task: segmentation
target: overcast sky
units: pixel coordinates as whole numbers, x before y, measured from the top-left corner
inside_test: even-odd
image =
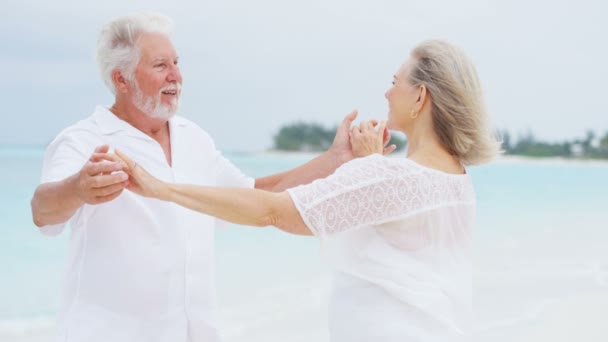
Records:
[[[608,112],[606,108],[608,69],[608,6],[601,0],[558,1],[480,1],[332,0],[292,1],[288,0],[144,1],[122,0],[88,1],[36,1],[4,0],[0,17],[0,95],[5,126],[0,132],[0,144],[46,145],[63,128],[91,114],[97,104],[111,105],[113,99],[99,78],[94,60],[95,43],[101,26],[114,17],[144,10],[155,10],[171,16],[177,25],[174,40],[179,54],[184,83],[180,113],[199,124],[211,134],[220,148],[227,150],[261,150],[271,147],[273,136],[282,125],[300,120],[334,126],[352,109],[358,108],[362,119],[386,117],[387,106],[384,95],[395,72],[417,42],[430,38],[446,39],[462,47],[473,59],[478,69],[495,128],[508,129],[514,135],[532,130],[539,139],[555,141],[583,136],[589,128],[603,135],[608,129]]]

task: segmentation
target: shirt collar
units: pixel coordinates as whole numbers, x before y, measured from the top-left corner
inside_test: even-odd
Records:
[[[95,109],[94,118],[100,128],[102,134],[107,135],[120,131],[124,131],[136,135],[142,135],[147,137],[145,134],[133,126],[118,117],[107,108],[103,106],[99,106]],[[188,121],[178,116],[174,116],[169,121],[170,127],[177,127],[175,126],[183,127],[188,125]]]

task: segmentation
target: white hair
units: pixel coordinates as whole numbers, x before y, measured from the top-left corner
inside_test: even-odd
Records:
[[[112,79],[112,74],[115,70],[119,70],[127,80],[134,81],[134,72],[140,58],[140,51],[136,44],[138,40],[143,33],[160,33],[169,36],[173,33],[173,21],[168,17],[161,14],[153,13],[140,13],[135,15],[119,17],[113,20],[104,26],[100,33],[97,44],[97,60],[99,71],[104,82],[115,96],[117,91]]]

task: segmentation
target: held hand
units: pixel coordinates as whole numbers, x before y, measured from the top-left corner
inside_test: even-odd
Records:
[[[159,198],[163,198],[168,191],[168,185],[164,182],[156,178],[150,174],[142,167],[127,156],[119,151],[115,150],[116,155],[121,161],[125,167],[124,170],[129,174],[129,181],[127,187],[127,189],[140,195],[146,197]]]
[[[76,187],[77,196],[84,202],[88,204],[98,204],[107,202],[112,200],[119,196],[125,188],[128,175],[123,172],[117,172],[122,170],[123,166],[119,163],[113,161],[106,156],[109,149],[109,145],[103,145],[96,148],[95,151],[87,162],[81,169],[77,176]]]
[[[383,144],[384,148],[383,151],[383,155],[387,155],[395,150],[397,146],[394,144],[387,146],[389,144],[391,137],[389,129],[385,127],[384,129],[383,138]],[[378,123],[378,121],[374,119],[370,120],[375,128],[376,127]]]
[[[376,153],[383,154],[385,150],[390,149],[391,152],[394,148],[394,147],[385,148],[386,142],[386,122],[381,120],[377,132],[374,127],[379,124],[373,120],[371,121],[367,121],[361,122],[360,126],[354,126],[350,135],[350,141],[352,148],[353,155],[356,157],[364,157]]]
[[[335,137],[331,146],[327,152],[333,153],[335,158],[343,163],[348,161],[354,158],[350,143],[349,138],[351,126],[358,114],[357,110],[352,111],[352,112],[345,116],[339,127],[337,128]]]

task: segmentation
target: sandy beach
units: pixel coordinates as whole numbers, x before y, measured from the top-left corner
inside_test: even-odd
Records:
[[[561,300],[545,306],[537,313],[537,317],[527,320],[523,318],[514,324],[505,323],[504,327],[498,327],[488,331],[476,332],[474,342],[481,342],[571,342],[575,341],[588,342],[604,342],[608,340],[608,326],[606,322],[608,315],[608,293],[600,294],[582,295]]]
[[[568,299],[547,307],[544,314],[541,322],[532,327],[514,342],[570,342],[574,341],[595,342],[604,342],[608,340],[608,293],[597,295],[587,295]]]
[[[495,341],[528,342],[605,342],[608,338],[608,325],[605,321],[608,317],[608,293],[575,297],[552,304],[545,307],[538,318],[528,324],[493,331],[489,333],[476,334],[474,341],[479,342]],[[250,327],[244,331],[234,331],[224,334],[224,342],[307,342],[311,341],[320,342],[329,342],[326,330],[325,310],[311,310],[306,312],[296,313],[292,312],[262,324]],[[51,342],[53,338],[53,332],[51,328],[33,331],[16,329],[12,335],[4,335],[2,341],[21,342]]]

